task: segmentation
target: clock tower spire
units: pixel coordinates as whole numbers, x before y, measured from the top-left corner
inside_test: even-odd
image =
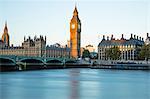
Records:
[[[75,8],[73,12],[73,16],[70,22],[70,40],[71,54],[72,57],[76,58],[80,57],[80,53],[81,41],[81,22],[78,15],[78,11],[76,5]]]

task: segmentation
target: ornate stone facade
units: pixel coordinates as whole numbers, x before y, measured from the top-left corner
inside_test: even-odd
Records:
[[[73,16],[70,23],[70,43],[71,53],[71,57],[77,58],[81,56],[80,52],[81,42],[81,24],[78,14],[78,12],[76,7],[76,5],[73,13]]]
[[[66,46],[61,46],[61,45],[57,43],[53,45],[51,45],[46,47],[46,57],[59,58],[66,57],[70,57],[70,48],[69,48]]]
[[[36,38],[35,36],[34,40],[29,37],[30,38],[26,39],[24,37],[24,43],[23,41],[21,48],[20,46],[14,47],[13,46],[9,47],[5,47],[0,49],[0,55],[10,55],[25,56],[31,56],[42,57],[44,56],[46,51],[45,50],[46,42],[46,37],[45,40],[44,40],[43,36],[40,36],[40,38]]]
[[[9,37],[7,25],[7,21],[5,24],[4,31],[4,33],[3,33],[1,41],[4,43],[6,47],[9,47]]]
[[[109,60],[109,59],[106,55],[106,50],[115,46],[116,46],[120,49],[121,53],[120,60],[134,60],[138,59],[138,54],[140,50],[140,49],[144,43],[143,38],[137,36],[137,38],[134,34],[134,38],[132,34],[131,35],[130,39],[125,39],[123,36],[123,34],[122,34],[122,38],[120,39],[115,40],[115,38],[113,38],[113,34],[110,40],[109,41],[109,37],[108,36],[106,40],[104,35],[103,38],[101,42],[99,43],[98,48],[98,59],[101,60]]]

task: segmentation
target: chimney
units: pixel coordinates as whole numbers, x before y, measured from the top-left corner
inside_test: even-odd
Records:
[[[131,38],[129,39],[133,39],[133,34],[131,34]]]
[[[134,39],[136,39],[136,35],[134,35]]]
[[[24,35],[24,37],[24,42],[26,39]]]
[[[35,41],[37,38],[35,34],[34,39]]]
[[[113,35],[111,35],[111,40],[113,40]]]
[[[141,42],[141,38],[140,36],[140,40]]]
[[[122,36],[121,40],[124,40],[123,33]]]
[[[45,42],[46,40],[46,35],[45,37]]]
[[[109,40],[109,36],[107,36],[107,40]]]
[[[29,41],[31,39],[29,35]]]
[[[45,37],[45,45],[46,43],[46,35]]]
[[[147,39],[149,37],[149,33],[147,33]]]
[[[103,35],[103,40],[105,40],[105,35]]]

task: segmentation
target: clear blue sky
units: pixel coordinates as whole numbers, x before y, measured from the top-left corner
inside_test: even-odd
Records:
[[[34,35],[42,35],[47,36],[47,44],[53,44],[57,42],[61,44],[66,44],[70,36],[69,24],[72,17],[73,12],[76,1],[79,14],[79,18],[81,19],[82,27],[81,37],[82,39],[81,45],[84,46],[88,44],[92,44],[96,47],[104,34],[109,36],[113,33],[116,38],[120,38],[122,33],[124,34],[126,38],[130,38],[130,32],[139,36],[146,37],[146,33],[149,32],[150,34],[150,0],[0,0],[0,35],[2,35],[5,22],[7,20],[10,38],[10,43],[16,45],[21,45],[23,40],[24,36],[29,36],[34,37]]]

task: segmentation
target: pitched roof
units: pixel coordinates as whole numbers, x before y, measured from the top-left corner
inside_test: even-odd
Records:
[[[122,45],[124,46],[129,45],[143,45],[144,43],[145,42],[140,40],[134,39],[131,39],[127,40],[102,40],[99,44],[98,46],[111,46],[109,45],[113,46],[117,46]]]

